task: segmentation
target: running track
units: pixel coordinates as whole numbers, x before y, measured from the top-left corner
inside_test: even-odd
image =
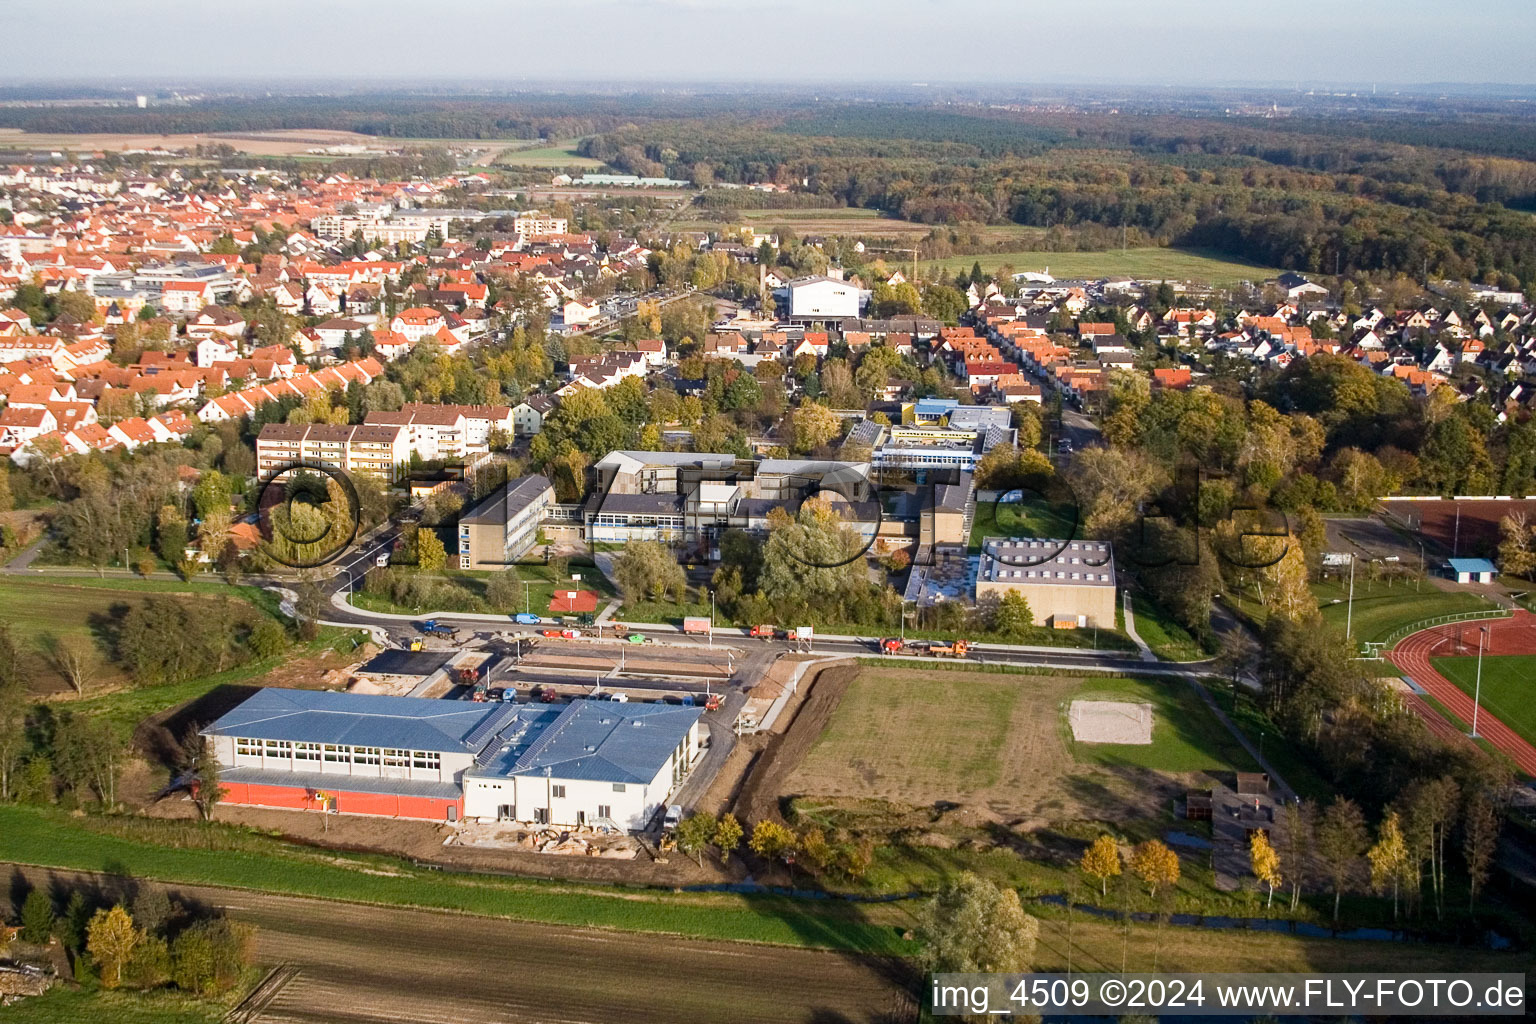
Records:
[[[1518,609],[1511,618],[1465,622],[1440,626],[1418,632],[1404,639],[1388,654],[1389,660],[1451,712],[1469,724],[1473,716],[1473,698],[1432,668],[1431,657],[1476,653],[1480,626],[1490,627],[1483,654],[1536,654],[1536,615]],[[1536,776],[1536,749],[1484,708],[1478,712],[1478,732],[1494,747],[1506,755],[1526,774]],[[1408,705],[1422,716],[1433,732],[1445,739],[1466,737],[1422,699],[1409,694]],[[1456,649],[1458,634],[1462,647],[1460,651]]]

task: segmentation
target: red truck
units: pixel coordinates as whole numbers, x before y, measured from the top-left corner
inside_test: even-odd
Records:
[[[753,638],[758,638],[766,640],[771,640],[775,639],[776,633],[776,626],[769,624],[756,625],[751,628],[750,635]]]

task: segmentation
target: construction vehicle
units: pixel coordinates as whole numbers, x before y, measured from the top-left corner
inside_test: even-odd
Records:
[[[882,655],[891,655],[900,653],[904,649],[905,645],[903,639],[887,637],[879,641],[879,650]]]
[[[935,657],[953,657],[961,659],[968,657],[969,645],[969,640],[960,639],[948,642],[933,642],[929,644],[928,653]]]
[[[418,637],[413,637],[408,642],[407,649],[414,652],[424,650],[424,642],[422,638]]]
[[[756,625],[751,628],[750,633],[750,637],[768,640],[776,639],[777,633],[776,626],[769,624],[763,625]]]
[[[720,708],[722,702],[720,694],[710,693],[703,698],[703,706],[708,711],[714,711]]]
[[[614,622],[612,632],[615,638],[623,639],[627,637],[629,630],[623,623]]]
[[[441,623],[434,619],[425,621],[419,624],[417,628],[423,633],[429,636],[452,638],[457,634],[457,629],[448,625]]]

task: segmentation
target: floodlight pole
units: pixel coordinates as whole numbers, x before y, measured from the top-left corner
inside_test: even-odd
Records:
[[[1480,627],[1479,634],[1479,647],[1474,697],[1474,710],[1471,733],[1471,738],[1476,739],[1480,738],[1478,732],[1478,722],[1480,698],[1480,689],[1481,669],[1485,638],[1488,631],[1488,627]]]
[[[1352,608],[1354,581],[1355,555],[1351,554],[1350,559],[1350,577],[1346,624],[1346,640],[1352,639]]]

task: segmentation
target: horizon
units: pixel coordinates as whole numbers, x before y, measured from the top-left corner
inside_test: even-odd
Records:
[[[831,6],[784,0],[769,19],[735,0],[574,0],[558,9],[516,4],[476,13],[473,23],[442,19],[440,34],[411,35],[420,10],[399,0],[313,2],[274,0],[239,28],[240,47],[225,46],[232,28],[221,11],[184,0],[150,0],[134,6],[84,0],[68,34],[54,32],[58,8],[41,0],[19,0],[10,11],[16,37],[26,39],[1,82],[14,83],[193,81],[262,83],[456,80],[462,82],[706,84],[901,85],[924,82],[996,88],[1075,86],[1175,88],[1337,88],[1536,87],[1524,40],[1536,37],[1536,4],[1494,0],[1446,18],[1425,0],[1363,0],[1343,7],[1320,0],[1295,0],[1278,23],[1269,7],[1204,0],[1181,0],[1156,7],[1119,0],[1085,0],[1069,9],[1032,1],[976,0],[961,18],[929,0],[894,5],[852,0]],[[1425,57],[1434,74],[1404,75],[1405,55]],[[428,41],[418,56],[400,45],[413,37]],[[471,75],[444,73],[444,65],[477,68]],[[145,74],[145,67],[176,67],[175,74]],[[548,41],[533,47],[513,47],[528,36]],[[1002,45],[977,46],[977,39],[1001,40]],[[1264,82],[1243,81],[1251,68]]]

